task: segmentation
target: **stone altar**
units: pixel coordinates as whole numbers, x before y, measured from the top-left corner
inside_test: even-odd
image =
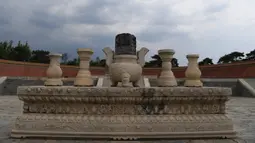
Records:
[[[167,139],[172,140],[180,139],[182,140],[186,139],[196,143],[195,139],[202,139],[204,143],[208,139],[220,139],[224,142],[228,142],[231,139],[236,138],[236,132],[234,131],[232,122],[225,113],[226,104],[228,97],[232,94],[230,88],[213,87],[186,87],[182,86],[176,87],[104,87],[69,86],[19,86],[17,93],[20,100],[24,102],[23,109],[23,114],[16,119],[16,123],[11,132],[11,136],[15,138],[58,138],[71,139],[75,138],[90,139],[119,140]],[[124,66],[129,63],[123,59],[122,65]],[[168,68],[164,74],[169,75],[167,72],[173,72]],[[200,80],[200,75],[196,74],[196,80]],[[90,75],[88,73],[85,78],[88,79]],[[195,73],[201,71],[195,69]],[[85,50],[79,49],[79,51],[89,51]],[[89,58],[86,58],[87,62],[88,63]],[[189,64],[191,66],[197,64]]]
[[[29,87],[23,86],[18,88],[19,99],[24,102],[23,111],[23,115],[17,118],[15,126],[12,132],[12,137],[38,137],[87,138],[120,139],[168,138],[172,139],[209,138],[229,138],[236,137],[231,120],[225,114],[225,103],[232,91],[227,88],[220,88],[206,87],[200,88],[178,87],[162,87],[140,88],[135,87],[131,88],[107,87],[98,88],[96,87],[81,87],[67,86],[57,87],[35,86]]]

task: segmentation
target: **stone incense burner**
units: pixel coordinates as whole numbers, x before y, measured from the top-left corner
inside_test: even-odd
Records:
[[[115,52],[108,47],[103,49],[103,50],[106,55],[106,63],[109,68],[109,73],[113,87],[116,87],[120,81],[122,83],[122,87],[128,87],[131,85],[128,83],[132,82],[133,87],[138,87],[138,81],[140,80],[142,73],[142,67],[144,66],[145,62],[145,55],[150,51],[146,48],[142,48],[137,53],[136,50],[136,38],[134,35],[127,33],[121,33],[123,34],[118,34],[115,39]]]

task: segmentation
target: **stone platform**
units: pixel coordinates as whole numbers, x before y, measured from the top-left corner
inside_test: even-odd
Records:
[[[0,142],[3,143],[58,143],[56,142],[63,143],[110,143],[111,141],[93,141],[89,140],[90,141],[74,140],[62,140],[56,141],[52,139],[11,139],[10,136],[11,129],[13,128],[15,121],[18,116],[22,114],[22,109],[23,103],[19,100],[17,96],[10,96],[6,95],[4,96],[0,96]],[[242,143],[254,143],[255,141],[254,132],[255,134],[255,98],[234,97],[230,97],[230,101],[227,102],[227,106],[226,111],[228,116],[233,119],[234,125],[234,129],[238,132],[238,137],[243,139],[238,139],[236,140]],[[187,143],[187,140],[170,141],[160,140],[155,141],[141,141],[144,143],[181,143]],[[225,143],[226,140],[218,140],[213,143]],[[113,140],[112,143],[123,143],[125,142],[119,142],[117,141],[115,142]],[[134,141],[131,143],[139,143]],[[198,140],[197,143],[201,143]]]
[[[15,125],[12,131],[12,137],[23,138],[40,137],[71,138],[102,139],[127,140],[148,139],[157,139],[161,138],[174,139],[209,138],[233,138],[237,135],[233,128],[233,123],[225,114],[225,103],[231,93],[231,89],[227,88],[211,87],[194,88],[186,87],[159,87],[139,88],[135,87],[129,88],[107,87],[84,87],[64,86],[60,87],[48,86],[22,86],[18,88],[18,95],[20,100],[24,101],[23,114],[17,118]]]

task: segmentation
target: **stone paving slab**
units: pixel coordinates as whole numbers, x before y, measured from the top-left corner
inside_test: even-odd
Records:
[[[238,136],[246,141],[243,143],[255,143],[255,98],[233,97],[231,97],[230,101],[227,102],[227,112],[228,116],[232,118],[234,122],[235,126],[234,127],[236,131],[238,131]],[[17,96],[0,96],[0,143],[20,143],[18,142],[27,143],[55,143],[55,141],[53,140],[26,140],[10,139],[10,131],[15,120],[17,116],[21,114],[22,110],[22,102],[20,101],[19,100]],[[160,143],[158,142],[167,143],[189,143],[186,141],[141,141],[144,143]],[[103,141],[82,141],[78,140],[72,141],[68,140],[70,141],[59,141],[62,143],[68,143],[73,142],[80,143],[84,142],[89,143],[100,143]],[[123,142],[110,142],[112,143],[125,143]],[[108,143],[109,143],[109,141],[104,141]],[[137,142],[133,142],[131,143],[135,143]]]

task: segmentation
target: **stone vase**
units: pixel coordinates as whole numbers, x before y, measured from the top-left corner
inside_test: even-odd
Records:
[[[185,77],[186,77],[185,81],[184,86],[191,87],[199,87],[203,86],[203,84],[200,79],[201,75],[201,72],[198,66],[198,61],[199,55],[197,54],[191,54],[186,56],[188,60],[188,66],[185,72]]]
[[[60,60],[62,56],[62,54],[51,54],[49,55],[50,61],[50,63],[48,68],[46,72],[47,77],[48,77],[44,83],[45,86],[59,86],[63,85],[62,78],[62,69],[60,67]]]
[[[163,50],[159,50],[158,53],[162,61],[162,67],[161,72],[158,78],[158,86],[163,87],[177,86],[177,82],[174,75],[172,71],[172,66],[171,61],[173,57],[173,56],[175,53],[175,51],[171,49],[161,49]]]
[[[75,86],[93,86],[93,80],[91,76],[91,72],[89,70],[89,65],[91,57],[93,53],[93,50],[88,48],[79,48],[77,51],[78,54],[80,59],[79,70],[78,72],[75,80],[74,83]]]

